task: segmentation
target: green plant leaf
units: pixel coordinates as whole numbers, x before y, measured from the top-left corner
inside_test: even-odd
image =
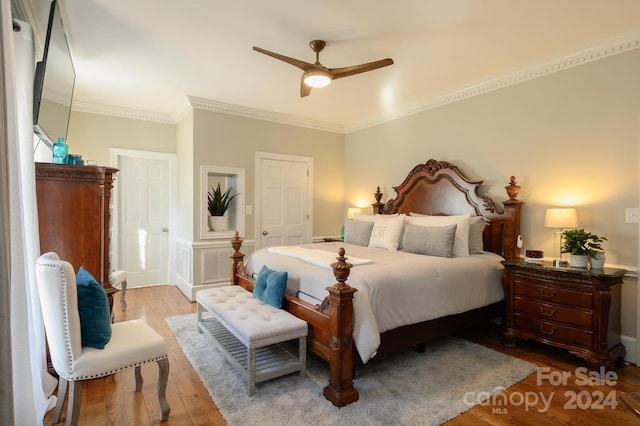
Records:
[[[562,244],[562,253],[568,253],[576,255],[586,255],[591,257],[594,256],[597,251],[602,250],[601,242],[608,240],[606,237],[601,237],[593,233],[587,232],[583,229],[570,229],[562,232],[563,243]]]
[[[230,187],[223,193],[220,186],[220,183],[218,183],[216,188],[212,187],[212,191],[208,191],[208,211],[211,216],[223,216],[232,204],[233,200],[240,194],[235,194],[231,195],[232,186]]]

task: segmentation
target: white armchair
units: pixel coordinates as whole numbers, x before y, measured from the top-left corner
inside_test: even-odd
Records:
[[[106,376],[133,367],[135,380],[135,391],[140,391],[142,387],[141,365],[152,362],[158,362],[159,374],[157,388],[160,411],[160,420],[165,421],[168,417],[170,410],[165,394],[168,379],[169,367],[167,344],[157,332],[141,320],[126,321],[112,324],[112,338],[102,350],[82,346],[80,318],[77,306],[77,290],[74,269],[68,262],[59,259],[57,254],[51,252],[42,255],[37,262],[37,283],[52,364],[59,376],[58,399],[51,423],[58,423],[69,384],[71,384],[66,418],[66,425],[77,425],[81,399],[81,381]]]

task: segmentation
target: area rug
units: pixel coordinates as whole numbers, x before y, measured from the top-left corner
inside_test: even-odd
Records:
[[[323,397],[323,389],[328,383],[327,363],[313,355],[309,355],[307,366],[308,377],[303,379],[296,373],[257,384],[255,396],[248,398],[246,382],[210,341],[210,337],[197,331],[195,313],[166,319],[182,349],[205,386],[214,402],[229,425],[299,425],[303,424],[326,425],[440,425],[527,377],[538,369],[535,365],[453,336],[437,340],[427,345],[425,354],[412,351],[401,352],[385,359],[373,360],[356,370],[355,387],[359,390],[360,401],[338,409]]]

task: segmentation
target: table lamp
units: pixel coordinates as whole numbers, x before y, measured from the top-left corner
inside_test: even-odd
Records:
[[[577,213],[575,208],[548,208],[545,215],[544,227],[551,228],[556,228],[559,230],[554,233],[559,234],[558,255],[553,261],[553,265],[557,267],[564,265],[567,262],[562,259],[562,234],[565,228],[575,228],[578,226]]]
[[[360,208],[348,208],[347,211],[347,217],[348,219],[352,219],[354,218],[356,213],[358,213],[358,214],[362,212],[362,209]]]

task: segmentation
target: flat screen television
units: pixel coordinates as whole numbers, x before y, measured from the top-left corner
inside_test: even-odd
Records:
[[[34,84],[33,120],[35,133],[50,146],[60,137],[66,138],[71,109],[72,100],[75,81],[75,72],[63,24],[62,18],[57,0],[52,0],[42,59],[36,66]]]

